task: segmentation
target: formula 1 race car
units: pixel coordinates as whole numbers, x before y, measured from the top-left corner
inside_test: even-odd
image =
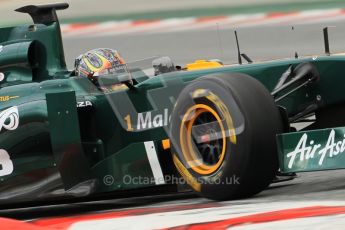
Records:
[[[330,55],[327,27],[324,31],[326,54],[322,56],[306,57],[255,63],[238,49],[239,64],[226,66],[219,60],[199,60],[184,67],[171,67],[171,60],[166,57],[153,60],[154,70],[150,75],[146,69],[130,66],[111,75],[99,76],[97,84],[89,79],[76,76],[74,71],[68,71],[65,62],[62,40],[56,10],[66,9],[68,4],[56,4],[21,7],[17,11],[30,14],[35,24],[0,29],[0,204],[9,204],[66,200],[80,197],[87,198],[151,188],[158,190],[168,187],[175,188],[185,181],[191,189],[202,196],[216,200],[224,200],[253,196],[268,187],[278,170],[283,173],[344,168],[345,164],[345,127],[344,93],[345,83],[345,55]]]

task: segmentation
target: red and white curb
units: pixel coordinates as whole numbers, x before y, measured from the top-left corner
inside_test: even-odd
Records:
[[[225,203],[214,203],[196,204],[168,205],[157,207],[140,208],[103,213],[64,217],[48,218],[27,222],[23,222],[10,219],[0,218],[1,226],[2,230],[16,229],[27,230],[69,230],[130,229],[188,229],[192,230],[223,229],[233,228],[246,230],[253,229],[266,229],[269,227],[275,227],[281,229],[289,229],[288,227],[294,226],[294,229],[309,229],[317,227],[319,229],[343,229],[345,225],[345,202],[341,201],[311,201],[309,202],[271,202],[247,204]]]
[[[326,10],[313,10],[293,12],[280,12],[236,15],[228,16],[193,17],[183,18],[175,18],[159,20],[134,20],[112,21],[97,23],[73,24],[66,24],[62,25],[62,31],[64,36],[91,37],[115,35],[131,33],[153,33],[172,32],[188,30],[194,30],[212,28],[219,26],[222,28],[236,28],[275,24],[288,25],[293,25],[306,24],[316,22],[327,22],[345,19],[345,9],[328,9]]]

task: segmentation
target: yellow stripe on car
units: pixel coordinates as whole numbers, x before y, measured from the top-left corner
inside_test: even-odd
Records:
[[[219,68],[225,66],[219,62],[215,61],[201,60],[197,60],[193,63],[191,63],[186,65],[186,69],[187,71],[200,70],[204,69]]]

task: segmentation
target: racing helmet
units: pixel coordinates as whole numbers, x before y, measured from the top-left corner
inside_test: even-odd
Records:
[[[97,48],[99,49],[94,49],[87,52],[79,56],[75,60],[75,75],[83,77],[87,77],[94,81],[98,76],[102,75],[113,74],[119,71],[127,71],[126,65],[123,58],[121,56],[118,51],[112,49],[104,48]]]

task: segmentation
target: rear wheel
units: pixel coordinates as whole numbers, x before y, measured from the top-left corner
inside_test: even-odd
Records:
[[[203,196],[214,200],[223,200],[254,195],[267,187],[272,180],[278,167],[275,136],[282,131],[282,124],[279,112],[271,96],[261,83],[249,76],[242,74],[215,74],[198,79],[187,86],[180,94],[173,112],[171,120],[170,138],[172,143],[173,160],[177,169],[191,187]]]

